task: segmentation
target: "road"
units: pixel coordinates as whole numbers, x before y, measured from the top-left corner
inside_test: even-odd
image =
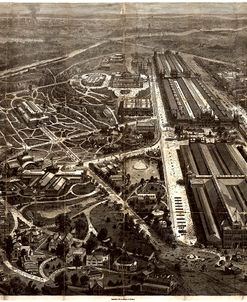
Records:
[[[182,172],[177,154],[177,149],[179,149],[179,143],[170,142],[166,140],[168,136],[168,131],[167,131],[169,124],[166,113],[164,107],[159,87],[157,83],[154,66],[152,64],[152,76],[151,85],[152,87],[151,92],[152,102],[155,106],[157,115],[159,120],[159,126],[161,134],[161,138],[159,142],[161,153],[165,182],[167,184],[167,200],[170,211],[173,229],[175,235],[177,239],[187,244],[194,244],[196,238],[193,229],[193,224],[190,212],[189,202],[187,196],[186,192],[185,187],[178,184],[177,183],[178,180],[183,178]],[[181,229],[187,233],[185,235],[181,235]],[[180,209],[181,205],[183,208],[183,213],[181,214]],[[182,216],[184,220],[182,224],[180,221]],[[180,219],[176,215],[184,215],[179,217]],[[177,206],[178,202],[180,207]]]
[[[153,64],[152,63],[152,67],[151,84],[151,98],[154,109],[154,113],[155,113],[158,119],[159,127],[161,132],[164,131],[165,131],[166,127],[168,124],[168,120],[163,103],[162,97],[160,91],[155,72],[155,68]]]
[[[51,140],[52,144],[58,144],[61,148],[61,149],[65,151],[66,155],[71,158],[74,162],[79,162],[80,160],[80,158],[69,148],[62,142],[67,139],[65,138],[59,138],[54,134],[46,127],[45,128],[44,126],[40,128],[45,135]]]
[[[185,144],[185,142],[171,141],[167,141],[164,132],[161,138],[161,151],[166,183],[168,183],[167,190],[169,208],[172,221],[173,230],[177,240],[189,245],[196,243],[196,238],[193,227],[193,223],[190,210],[189,202],[186,191],[185,186],[179,184],[176,182],[180,179],[183,179],[183,176],[178,156],[177,151],[180,147],[180,144]],[[185,231],[185,234],[180,233]]]
[[[182,52],[188,56],[199,58],[210,62],[222,64],[227,65],[233,67],[235,67],[235,64],[227,61],[224,61],[216,59],[209,58],[202,56],[191,54],[186,52]]]

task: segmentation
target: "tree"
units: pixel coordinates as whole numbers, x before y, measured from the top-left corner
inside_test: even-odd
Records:
[[[85,232],[83,232],[86,227],[86,224],[83,218],[78,218],[80,219],[76,220],[75,225],[76,235],[80,240],[80,238],[83,234]]]
[[[56,255],[64,260],[65,260],[66,256],[69,251],[69,247],[67,243],[66,242],[62,242],[58,244],[56,250]]]
[[[96,248],[98,244],[97,245],[97,240],[94,238],[89,238],[89,240],[87,242],[85,247],[86,249],[87,254],[89,254]]]
[[[36,285],[33,281],[29,281],[28,284],[25,289],[25,295],[36,295],[40,294],[40,290],[38,289]]]
[[[106,219],[107,224],[108,223],[110,222],[110,218],[108,216]]]
[[[228,131],[224,131],[222,135],[223,139],[227,139],[229,136],[229,135]]]
[[[226,255],[225,258],[228,263],[231,259],[230,255]]]
[[[8,259],[11,259],[11,252],[12,254],[14,243],[13,245],[13,240],[11,236],[9,236],[4,240],[5,242],[5,249],[6,255]]]
[[[10,291],[9,293],[13,295],[21,295],[25,294],[25,292],[26,284],[17,276],[10,279],[9,283]]]
[[[109,288],[110,287],[114,286],[114,284],[112,280],[109,280],[108,283]]]
[[[141,186],[143,186],[145,182],[144,178],[141,178],[140,183]]]
[[[178,272],[182,271],[181,270],[181,264],[179,262],[174,265],[174,269]]]
[[[138,284],[135,284],[131,285],[131,288],[134,293],[138,293],[140,290],[140,285]]]
[[[75,255],[74,259],[73,260],[73,265],[77,268],[81,266],[82,264],[82,263],[81,259],[79,255]]]
[[[156,198],[157,204],[160,204],[161,200],[161,193],[159,190],[156,194]]]
[[[183,126],[179,125],[176,125],[175,128],[174,133],[180,138],[183,133]]]
[[[225,130],[225,127],[219,126],[216,131],[217,131],[217,134],[220,138]]]
[[[65,273],[64,271],[56,275],[54,281],[55,283],[58,287],[61,293],[65,292],[67,288],[68,277],[67,276],[66,271]]]
[[[71,230],[71,220],[67,214],[62,214],[58,215],[55,219],[55,223],[59,231],[60,232],[65,233],[69,233]]]
[[[171,227],[172,223],[170,220],[167,220],[166,223],[167,223],[167,227]]]
[[[22,249],[21,252],[21,257],[23,257],[27,255],[27,251],[24,249]]]
[[[201,271],[204,272],[208,269],[207,268],[206,264],[203,264],[201,267]]]
[[[85,275],[82,275],[80,278],[80,284],[82,285],[86,285],[89,280],[89,277]]]
[[[223,259],[219,261],[220,266],[221,266],[225,265],[225,261]]]
[[[22,245],[29,245],[29,240],[27,236],[22,236],[21,241],[22,241]]]
[[[142,254],[142,250],[139,246],[136,251],[138,255],[141,255]]]
[[[108,233],[106,228],[102,228],[98,234],[97,239],[100,241],[105,240],[107,237]]]
[[[186,184],[185,183],[184,179],[178,179],[176,182],[177,184],[182,186]]]
[[[79,278],[77,274],[73,274],[71,277],[71,282],[74,287],[78,282],[79,280]]]

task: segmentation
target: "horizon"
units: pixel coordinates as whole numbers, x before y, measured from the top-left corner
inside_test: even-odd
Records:
[[[126,15],[132,15],[136,14],[145,15],[217,15],[243,15],[247,13],[247,3],[242,3],[234,2],[230,3],[202,2],[193,3],[189,2],[166,2],[159,3],[161,2],[147,2],[139,3],[141,2],[132,3],[134,2],[125,3]],[[15,15],[19,16],[26,15],[34,16],[51,15],[59,16],[66,15],[72,16],[95,15],[99,14],[102,15],[121,15],[122,3],[101,3],[103,2],[95,3],[1,3],[0,5],[1,11],[0,15]]]

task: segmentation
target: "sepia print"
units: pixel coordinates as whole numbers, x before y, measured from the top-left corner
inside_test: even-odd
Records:
[[[143,296],[244,296],[247,292],[247,85],[247,3],[55,3],[0,3],[0,297],[29,295],[84,296],[130,297]]]

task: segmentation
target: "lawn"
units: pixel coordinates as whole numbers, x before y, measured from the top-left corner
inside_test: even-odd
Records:
[[[46,276],[48,276],[56,270],[66,266],[66,263],[62,260],[60,258],[56,258],[46,263],[44,267],[44,272]]]
[[[140,194],[157,194],[159,191],[161,197],[162,196],[166,193],[165,192],[164,185],[162,183],[158,182],[148,182],[142,187],[138,188],[137,192]]]
[[[72,191],[75,195],[83,195],[88,194],[94,191],[95,190],[95,186],[90,182],[86,182],[88,183],[80,183],[73,186]]]
[[[93,198],[82,199],[85,203],[80,204],[81,199],[77,199],[73,201],[69,202],[44,203],[38,203],[27,206],[23,211],[23,216],[29,220],[31,217],[35,225],[42,226],[51,225],[55,223],[55,219],[59,214],[66,213],[71,217],[75,216],[78,213],[88,206],[98,201]],[[85,214],[80,214],[80,216],[77,216],[76,219],[72,219],[75,221],[78,217],[80,217]],[[81,234],[80,238],[84,238]],[[85,220],[86,222],[86,217]]]
[[[115,242],[118,247],[122,247],[125,245],[126,250],[135,253],[146,255],[150,255],[153,250],[152,246],[145,241],[140,234],[134,228],[128,229],[123,222],[124,222],[124,215],[117,209],[118,205],[114,206],[115,205],[108,206],[105,204],[101,204],[93,209],[90,215],[91,222],[97,231],[100,231],[101,228],[106,228],[108,232],[108,236],[112,238],[112,242]]]
[[[147,179],[148,179],[152,176],[159,179],[159,173],[156,161],[147,159],[145,158],[130,158],[125,161],[126,174],[130,174],[130,178],[131,184],[139,183],[142,178]]]
[[[116,209],[112,204],[112,206],[108,206],[104,204],[100,204],[91,211],[90,216],[91,221],[93,225],[98,232],[104,227],[106,228],[108,232],[108,236],[112,237],[113,242],[117,242],[117,245],[121,245],[123,242],[123,231],[121,228],[121,222],[123,222],[124,217],[122,213]]]

